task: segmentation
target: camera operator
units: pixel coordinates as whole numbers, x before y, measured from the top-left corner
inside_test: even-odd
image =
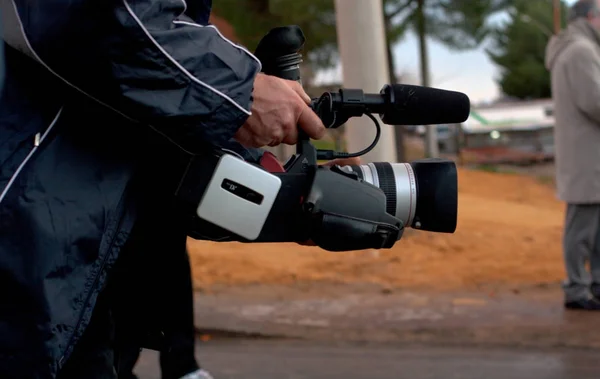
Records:
[[[0,3],[6,50],[6,78],[0,109],[0,305],[0,378],[115,378],[113,294],[120,289],[111,272],[119,259],[149,246],[168,260],[168,247],[177,215],[172,195],[192,153],[199,153],[209,145],[230,147],[232,139],[246,148],[297,142],[297,125],[313,138],[322,138],[325,128],[308,106],[309,99],[299,84],[260,74],[260,64],[250,53],[226,40],[212,27],[206,26],[211,1],[195,3],[194,10],[203,17],[188,18],[184,0],[125,0],[116,2],[7,0]],[[156,282],[169,280],[157,274]]]

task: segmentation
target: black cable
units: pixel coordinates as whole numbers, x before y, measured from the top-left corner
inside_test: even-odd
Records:
[[[341,158],[350,158],[359,157],[366,154],[372,150],[376,146],[379,141],[381,134],[381,126],[377,119],[373,115],[369,113],[364,114],[371,119],[374,123],[376,127],[376,135],[374,141],[366,148],[361,151],[354,153],[338,152],[330,150],[317,150],[317,160],[329,160]]]

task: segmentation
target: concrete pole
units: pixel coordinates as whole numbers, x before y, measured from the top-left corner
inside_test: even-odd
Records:
[[[363,89],[365,93],[378,93],[389,79],[383,12],[381,0],[335,0],[338,45],[342,63],[343,75],[343,88]],[[365,117],[348,120],[346,131],[346,139],[349,152],[357,152],[368,146],[375,136],[375,127],[370,119]],[[396,162],[395,134],[392,126],[382,125],[382,134],[379,143],[371,152],[362,157],[364,163],[381,161]]]
[[[429,63],[427,45],[426,32],[425,5],[425,0],[418,0],[417,7],[417,31],[419,43],[421,70],[421,86],[430,87],[430,82]],[[426,158],[439,158],[439,150],[437,129],[437,125],[425,125],[426,129],[425,136],[425,152]]]

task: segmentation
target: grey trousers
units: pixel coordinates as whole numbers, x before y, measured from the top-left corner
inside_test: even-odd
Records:
[[[600,204],[567,204],[563,244],[564,258],[567,275],[567,279],[563,285],[566,301],[575,301],[591,298],[591,285],[600,285]],[[590,272],[585,268],[588,261],[590,266]]]

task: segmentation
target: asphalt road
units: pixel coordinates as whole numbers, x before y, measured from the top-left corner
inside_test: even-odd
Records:
[[[280,340],[263,341],[223,340],[204,343],[198,346],[197,354],[204,366],[218,379],[415,379],[576,379],[600,378],[599,352],[582,350],[554,350],[548,351],[509,349],[480,349],[413,347],[384,345],[341,345]],[[136,369],[140,379],[160,379],[158,368],[158,353],[144,350]]]

